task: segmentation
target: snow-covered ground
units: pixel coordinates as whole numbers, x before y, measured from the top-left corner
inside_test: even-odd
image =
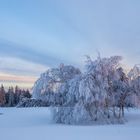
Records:
[[[4,113],[0,116],[0,140],[140,140],[140,110],[131,110],[125,114],[128,121],[126,124],[122,125],[116,125],[84,126],[74,126],[68,125],[54,124],[51,119],[51,114],[48,108],[0,108],[0,113]]]

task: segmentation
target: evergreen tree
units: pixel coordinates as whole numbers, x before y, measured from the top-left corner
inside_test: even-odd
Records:
[[[5,90],[3,85],[1,85],[0,90],[0,106],[4,106],[5,102],[6,102],[5,95]]]
[[[15,100],[15,104],[18,104],[20,100],[20,94],[21,94],[20,90],[18,86],[16,86],[15,89],[15,95],[14,93]]]
[[[9,96],[9,100],[8,105],[9,107],[13,107],[15,104],[15,100],[13,87],[10,87],[8,91]]]

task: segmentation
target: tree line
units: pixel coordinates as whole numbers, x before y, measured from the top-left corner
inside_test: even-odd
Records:
[[[29,90],[27,89],[28,90],[21,89],[17,86],[14,87],[16,88],[10,87],[8,87],[10,88],[6,91],[3,85],[1,85],[0,90],[0,106],[3,107],[13,107],[17,105],[23,98],[31,98],[31,94]]]

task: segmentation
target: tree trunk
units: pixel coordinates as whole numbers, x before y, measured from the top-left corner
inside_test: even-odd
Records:
[[[115,105],[114,107],[113,105],[113,116],[116,117]]]
[[[122,106],[122,117],[124,117],[124,106]]]

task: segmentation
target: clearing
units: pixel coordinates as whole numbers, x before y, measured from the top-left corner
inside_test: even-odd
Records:
[[[130,110],[126,112],[126,119],[129,121],[122,125],[110,125],[88,126],[74,126],[68,125],[54,124],[51,119],[51,114],[49,110],[49,108],[0,108],[0,139],[3,140],[140,140],[140,110],[136,109]]]

